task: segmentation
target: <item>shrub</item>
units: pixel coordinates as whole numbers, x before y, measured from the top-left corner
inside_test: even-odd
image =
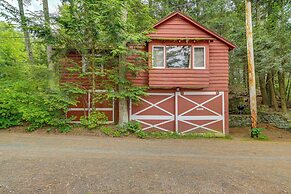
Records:
[[[112,136],[114,132],[114,129],[108,126],[101,126],[100,129],[101,132],[108,136]]]
[[[142,131],[140,123],[131,121],[131,122],[126,123],[121,125],[119,125],[115,128],[114,128],[107,126],[102,126],[100,127],[100,131],[106,135],[116,137],[127,136],[131,134],[136,134],[137,136],[142,138],[145,137],[145,132]]]
[[[20,125],[22,120],[22,115],[18,110],[13,101],[9,100],[5,98],[4,99],[2,95],[0,97],[0,128],[8,128],[8,127]]]
[[[89,116],[81,116],[80,120],[82,125],[89,129],[94,129],[99,127],[107,123],[108,119],[106,115],[102,112],[96,111],[92,111]]]
[[[260,137],[261,133],[264,129],[265,128],[253,128],[251,131],[251,137],[254,138],[256,137],[258,139]]]
[[[117,127],[117,131],[119,131],[121,137],[122,136],[126,136],[130,134],[139,133],[141,131],[141,127],[140,123],[134,121],[130,121],[130,122],[125,123],[121,125],[118,125]]]
[[[65,113],[69,105],[76,104],[71,93],[60,90],[55,90],[53,91],[47,88],[47,81],[46,77],[47,73],[47,68],[40,66],[28,66],[23,64],[22,66],[0,67],[1,76],[0,77],[0,128],[7,128],[7,127],[19,125],[23,122],[30,124],[26,130],[32,131],[45,126],[50,126],[58,128],[62,132],[67,132],[70,128],[69,121],[71,120],[65,117]]]

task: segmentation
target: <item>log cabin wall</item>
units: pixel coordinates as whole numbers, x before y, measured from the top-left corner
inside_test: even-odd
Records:
[[[232,43],[188,17],[178,12],[174,12],[159,22],[154,27],[156,30],[148,35],[151,40],[144,46],[138,46],[138,49],[148,52],[148,57],[147,70],[138,72],[137,76],[127,75],[134,85],[149,87],[148,96],[141,98],[141,103],[137,104],[129,103],[130,120],[134,120],[141,122],[144,130],[155,131],[173,131],[181,133],[194,132],[216,132],[228,134],[228,51],[236,47]],[[190,63],[189,68],[153,68],[152,59],[153,46],[163,46],[166,53],[166,46],[187,46],[191,47]],[[82,88],[90,89],[90,81],[86,78],[80,78],[77,73],[71,73],[65,70],[61,70],[61,83],[79,83]],[[205,62],[205,69],[194,69],[194,55],[193,51],[196,46],[204,48]],[[82,58],[75,53],[69,53],[68,57],[81,67]],[[114,106],[108,116],[117,120],[118,116],[117,101],[114,101]],[[129,62],[134,62],[137,56],[133,55],[127,58]],[[65,62],[63,67],[71,67],[70,62]],[[101,107],[101,110],[109,110],[109,107]],[[72,112],[73,116],[77,112]]]

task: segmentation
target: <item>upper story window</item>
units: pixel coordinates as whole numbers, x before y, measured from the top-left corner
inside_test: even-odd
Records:
[[[154,46],[153,49],[153,67],[156,68],[164,68],[165,66],[165,47],[163,46]]]
[[[188,68],[190,67],[191,51],[191,47],[189,46],[166,46],[166,67],[169,68]]]
[[[193,66],[195,70],[196,69],[205,69],[205,47],[201,47],[183,46],[153,46],[152,53],[152,67],[155,68],[190,68]],[[194,52],[193,57],[192,56],[192,52],[193,54]],[[192,58],[193,60],[193,65],[192,62]]]
[[[197,47],[195,46],[193,50],[194,54],[194,69],[205,69],[206,65],[205,64],[205,47]]]

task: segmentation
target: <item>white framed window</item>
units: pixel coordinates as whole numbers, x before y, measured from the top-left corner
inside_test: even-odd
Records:
[[[191,46],[166,46],[166,67],[169,68],[190,68],[191,60]]]
[[[193,67],[193,69],[206,69],[206,50],[205,46],[191,46],[185,45],[179,46],[173,45],[175,46],[161,46],[157,45],[152,47],[152,68],[176,68],[180,69],[184,68],[184,69]],[[193,62],[192,64],[192,60],[193,58]]]
[[[152,68],[165,68],[165,46],[153,46],[152,49]]]
[[[193,53],[194,58],[193,63],[193,68],[196,69],[205,69],[206,67],[206,53],[205,49],[206,50],[204,46],[193,46],[193,51],[194,55]]]
[[[155,68],[190,68],[191,66],[191,46],[187,46],[183,45],[184,46],[153,46],[152,49],[152,67]]]

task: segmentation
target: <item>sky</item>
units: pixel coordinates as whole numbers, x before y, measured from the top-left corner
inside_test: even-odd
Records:
[[[28,11],[35,11],[42,10],[42,0],[31,0],[31,3],[30,4],[25,6],[25,10]],[[60,4],[60,0],[48,0],[49,8],[49,12],[52,13],[56,13],[57,11],[58,5]],[[18,5],[17,0],[7,0],[7,2],[8,2],[14,6],[18,8]]]

